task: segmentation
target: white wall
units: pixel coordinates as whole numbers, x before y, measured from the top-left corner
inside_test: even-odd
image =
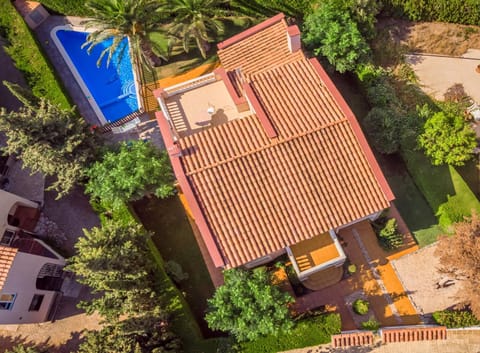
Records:
[[[13,227],[8,225],[8,215],[12,208],[17,205],[21,205],[29,207],[38,208],[38,204],[34,202],[5,191],[0,189],[0,238],[6,229],[9,229],[14,231],[19,229],[17,227]]]
[[[0,324],[16,324],[42,322],[46,320],[56,292],[36,289],[36,281],[38,273],[45,263],[52,263],[60,265],[65,265],[65,261],[63,258],[57,259],[46,258],[41,256],[18,252],[9,271],[7,279],[0,293],[1,294],[16,294],[16,298],[13,306],[11,310],[0,310]],[[45,295],[39,311],[33,312],[29,312],[28,310],[34,294]]]

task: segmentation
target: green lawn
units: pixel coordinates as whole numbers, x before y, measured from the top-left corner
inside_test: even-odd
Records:
[[[207,299],[211,297],[214,292],[214,288],[191,228],[182,205],[177,196],[163,200],[152,198],[151,199],[145,198],[133,204],[134,208],[141,221],[145,228],[155,233],[152,239],[164,261],[172,260],[180,264],[184,272],[188,273],[189,278],[180,283],[179,288],[184,295],[204,335],[209,336],[213,334],[209,331],[203,318],[207,305]]]

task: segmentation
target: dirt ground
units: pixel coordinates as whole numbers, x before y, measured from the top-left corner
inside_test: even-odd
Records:
[[[391,19],[385,19],[378,22],[378,29],[387,29],[393,39],[402,44],[406,45],[411,52],[417,52],[458,56],[465,54],[468,49],[480,49],[480,26],[469,26],[436,22],[421,22],[417,23],[403,20]]]

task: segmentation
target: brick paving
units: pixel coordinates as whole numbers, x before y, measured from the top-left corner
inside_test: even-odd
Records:
[[[395,253],[387,253],[379,247],[375,234],[368,222],[361,222],[339,231],[339,235],[343,248],[351,262],[357,266],[357,273],[328,288],[308,294],[297,299],[295,309],[299,312],[317,308],[322,305],[334,305],[342,318],[342,330],[352,330],[357,328],[351,312],[345,304],[345,298],[356,292],[363,292],[371,304],[375,317],[383,326],[406,325],[416,324],[420,322],[417,312],[409,300],[389,261],[389,257],[395,257]],[[406,247],[399,250],[399,253],[404,254],[417,248],[412,242],[407,241]],[[368,255],[366,259],[362,251],[361,246],[355,236],[355,231],[359,236],[362,244]],[[365,317],[361,321],[369,319]],[[398,314],[397,318],[394,313]]]

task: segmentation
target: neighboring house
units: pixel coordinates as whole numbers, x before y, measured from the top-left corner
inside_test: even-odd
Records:
[[[65,260],[42,241],[32,236],[40,214],[37,203],[28,200],[2,190],[0,190],[0,324],[36,323],[48,320],[50,312],[56,299],[63,281],[62,277]]]
[[[394,198],[354,115],[318,61],[306,58],[301,48],[300,32],[297,26],[288,26],[282,13],[219,44],[218,53],[222,66],[212,73],[184,83],[155,91],[161,110],[156,116],[176,177],[213,262],[217,268],[254,267],[268,262],[285,253],[289,256],[300,279],[308,288],[319,289],[337,282],[342,278],[345,254],[335,234],[338,229],[362,220],[376,218]]]

